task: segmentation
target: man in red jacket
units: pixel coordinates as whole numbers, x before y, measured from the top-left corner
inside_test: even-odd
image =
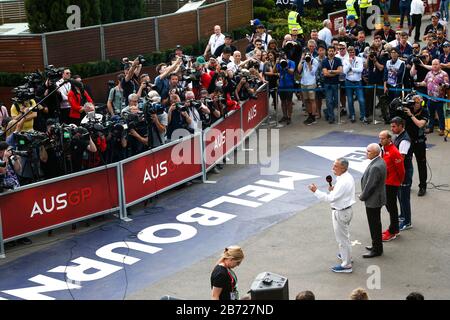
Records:
[[[382,235],[382,239],[384,242],[394,240],[399,233],[398,209],[397,204],[397,196],[400,186],[404,180],[405,174],[404,162],[402,156],[397,148],[393,143],[391,134],[386,130],[380,132],[379,136],[380,144],[382,147],[382,156],[387,168],[386,183],[386,198],[387,200],[386,207],[390,215],[390,226]]]

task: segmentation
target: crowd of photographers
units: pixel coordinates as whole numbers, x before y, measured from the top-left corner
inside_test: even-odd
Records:
[[[16,173],[20,185],[51,178],[118,161],[175,140],[201,127],[206,128],[240,106],[243,101],[254,99],[262,84],[267,83],[275,108],[280,97],[283,117],[279,120],[289,125],[292,121],[294,93],[302,103],[306,113],[305,125],[312,125],[323,116],[330,124],[335,123],[337,113],[353,122],[370,123],[372,116],[374,98],[378,98],[383,118],[387,124],[396,115],[407,117],[404,107],[415,103],[399,99],[402,89],[413,89],[432,97],[423,99],[430,115],[427,132],[433,132],[436,112],[439,120],[439,134],[444,134],[444,119],[443,102],[433,98],[445,98],[449,83],[450,63],[450,44],[446,39],[446,28],[439,20],[439,13],[434,13],[421,41],[409,41],[410,33],[401,30],[393,31],[388,21],[375,33],[373,43],[367,44],[364,31],[353,15],[347,16],[347,27],[340,29],[338,35],[332,37],[330,20],[324,20],[322,30],[312,30],[309,35],[304,34],[300,25],[295,22],[289,23],[289,33],[282,39],[274,39],[258,20],[252,21],[254,32],[248,36],[249,43],[244,55],[233,46],[231,36],[222,34],[220,26],[215,26],[203,56],[193,57],[183,54],[183,48],[178,46],[168,62],[156,66],[158,76],[152,81],[148,74],[142,74],[143,57],[139,56],[134,60],[123,59],[123,73],[114,81],[109,82],[109,94],[106,105],[94,104],[92,93],[79,76],[71,75],[70,70],[48,66],[43,73],[37,72],[28,75],[26,84],[16,89],[10,117],[2,106],[2,140],[6,140],[9,152],[0,160],[0,170]],[[4,184],[7,179],[3,178],[1,184],[3,188],[13,188],[18,185]],[[359,106],[359,118],[355,109],[355,99]],[[368,89],[363,86],[377,87]]]
[[[7,109],[2,107],[1,157],[0,162],[0,188],[13,190],[19,186],[76,172],[119,161],[157,147],[210,126],[232,111],[240,108],[242,103],[249,99],[256,99],[257,90],[265,81],[259,70],[259,62],[256,58],[241,60],[241,54],[231,43],[231,37],[223,34],[217,25],[203,56],[193,57],[184,55],[179,45],[168,62],[158,65],[156,69],[158,76],[153,80],[141,71],[145,59],[140,55],[134,60],[122,59],[123,73],[109,83],[109,94],[106,104],[95,104],[90,88],[83,84],[81,77],[72,74],[69,69],[49,66],[42,72],[35,72],[26,77],[27,83],[14,89],[15,95],[9,117]]]

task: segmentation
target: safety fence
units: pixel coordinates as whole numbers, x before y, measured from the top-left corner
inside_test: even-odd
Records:
[[[119,213],[118,218],[128,222],[127,209],[131,206],[176,187],[192,179],[200,177],[206,182],[206,173],[242,144],[269,116],[269,96],[266,84],[259,89],[258,99],[244,102],[240,109],[231,112],[223,119],[204,131],[197,130],[194,134],[114,164],[29,185],[0,195],[0,257],[5,257],[4,243],[26,237],[109,213]]]

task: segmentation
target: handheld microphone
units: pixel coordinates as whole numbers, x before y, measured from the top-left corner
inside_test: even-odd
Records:
[[[326,178],[326,180],[329,184],[330,187],[332,187],[332,182],[333,180],[331,175],[328,175]]]

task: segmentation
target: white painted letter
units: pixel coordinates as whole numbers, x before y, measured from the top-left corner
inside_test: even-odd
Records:
[[[283,191],[270,188],[262,187],[253,185],[249,185],[244,187],[230,193],[229,194],[233,196],[239,196],[250,191],[254,191],[250,193],[247,195],[255,198],[261,197],[261,198],[257,200],[264,202],[269,202],[288,193],[287,191]],[[260,196],[267,194],[267,196],[263,197]]]
[[[11,290],[3,291],[4,293],[21,298],[27,300],[54,300],[56,299],[42,294],[40,293],[74,289],[81,289],[81,286],[77,285],[67,282],[58,280],[42,275],[38,275],[28,280],[42,285],[43,286],[38,286]]]
[[[270,181],[264,180],[260,180],[255,183],[257,184],[272,187],[276,187],[278,188],[290,190],[294,190],[294,182],[297,181],[305,180],[309,179],[318,178],[318,176],[308,175],[309,174],[304,174],[293,172],[286,171],[282,171],[278,173],[278,175],[287,176],[289,177],[287,178],[283,178],[279,179],[279,182]]]
[[[191,223],[198,222],[198,224],[205,226],[214,226],[222,224],[236,217],[235,215],[225,213],[208,209],[196,207],[197,208],[192,209],[177,216],[177,220],[181,222],[187,223]]]
[[[130,255],[123,255],[118,253],[114,253],[113,250],[119,248],[123,248],[131,250],[135,250],[151,254],[157,253],[163,249],[155,247],[134,242],[116,242],[111,244],[103,246],[96,251],[96,255],[101,258],[129,265],[131,265],[141,260],[141,259],[129,256]]]
[[[193,227],[188,225],[173,223],[169,223],[167,224],[163,224],[152,226],[143,230],[138,234],[138,238],[142,241],[149,243],[166,244],[179,242],[191,239],[197,234],[197,230]],[[162,230],[177,230],[180,234],[176,236],[167,237],[163,238],[155,235],[155,233]]]
[[[222,196],[218,198],[207,203],[202,205],[204,207],[211,208],[219,205],[226,202],[254,208],[258,207],[262,205],[261,203],[231,197],[227,196]]]
[[[77,264],[77,266],[60,266],[48,271],[54,273],[66,273],[68,279],[74,281],[85,282],[97,280],[105,277],[109,275],[122,269],[122,267],[117,266],[101,262],[83,257],[80,257],[70,262]],[[99,272],[91,273],[88,274],[84,272],[91,269],[95,269]]]

